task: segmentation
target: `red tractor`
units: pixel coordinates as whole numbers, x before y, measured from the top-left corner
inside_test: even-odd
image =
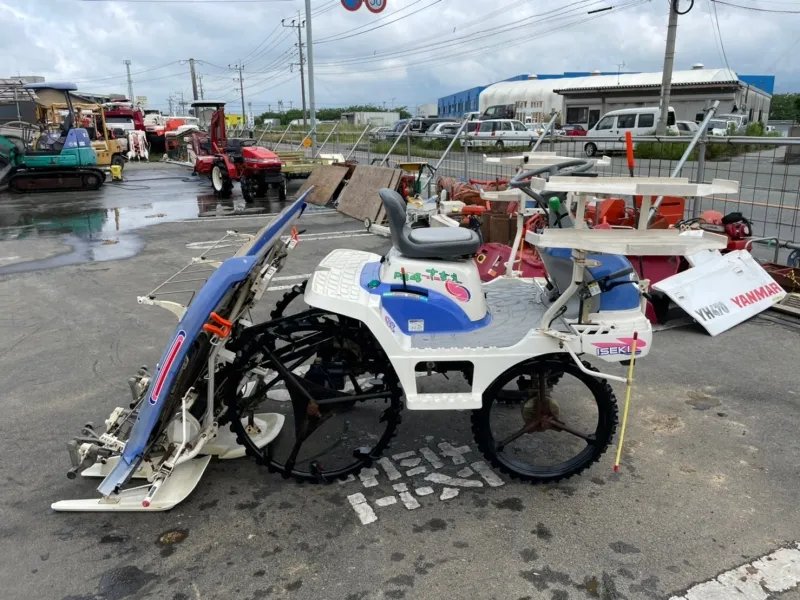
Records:
[[[232,194],[234,181],[239,181],[243,197],[247,202],[266,196],[269,187],[277,189],[281,202],[287,198],[286,177],[281,173],[282,163],[278,156],[265,148],[257,146],[254,139],[228,139],[226,133],[224,102],[199,101],[191,103],[202,123],[204,119],[203,110],[213,109],[210,121],[210,138],[206,140],[197,135],[198,145],[196,149],[195,172],[199,175],[210,176],[215,195],[221,198],[229,198]]]

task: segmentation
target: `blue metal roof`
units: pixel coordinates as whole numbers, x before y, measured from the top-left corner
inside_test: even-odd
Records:
[[[775,76],[771,75],[743,75],[739,74],[738,77],[740,81],[763,91],[771,95],[774,93],[775,80]]]
[[[52,89],[60,91],[75,91],[79,88],[76,84],[69,82],[42,82],[38,83],[31,83],[23,85],[24,89],[36,90],[45,89]]]

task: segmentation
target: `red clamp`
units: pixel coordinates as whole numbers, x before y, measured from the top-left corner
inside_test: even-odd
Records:
[[[232,322],[222,317],[215,312],[211,312],[209,316],[210,323],[203,324],[203,330],[217,336],[222,339],[226,338],[231,334],[232,328]]]

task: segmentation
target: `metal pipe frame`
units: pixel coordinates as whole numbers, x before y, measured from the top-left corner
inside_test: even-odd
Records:
[[[387,162],[389,157],[401,139],[408,131],[411,123],[411,119],[409,119],[403,129],[397,137],[387,153],[381,161],[378,166],[383,166]]]
[[[337,121],[321,145],[313,156],[314,158],[318,157],[321,151],[327,143],[330,138],[337,128],[340,122],[341,121]]]
[[[345,161],[346,161],[351,157],[353,153],[356,149],[366,133],[368,132],[370,128],[370,124],[367,124],[366,128],[364,130],[347,155],[346,154]]]

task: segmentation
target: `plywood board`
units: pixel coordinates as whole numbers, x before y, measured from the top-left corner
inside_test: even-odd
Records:
[[[307,199],[308,202],[319,206],[325,206],[328,202],[334,198],[335,193],[346,176],[348,172],[348,167],[342,166],[326,165],[328,166],[318,166],[314,168],[311,174],[301,187],[298,194],[304,193],[309,187],[314,186],[314,188]]]
[[[362,221],[368,218],[374,222],[382,206],[378,192],[383,188],[395,189],[402,171],[385,167],[366,165],[357,165],[347,185],[341,193],[338,202],[337,209],[344,214]]]
[[[400,180],[403,174],[403,170],[395,170],[395,173],[389,185],[389,189],[397,190],[400,182]],[[386,218],[386,214],[382,202],[381,203],[378,212],[373,222],[377,224],[382,224]]]

